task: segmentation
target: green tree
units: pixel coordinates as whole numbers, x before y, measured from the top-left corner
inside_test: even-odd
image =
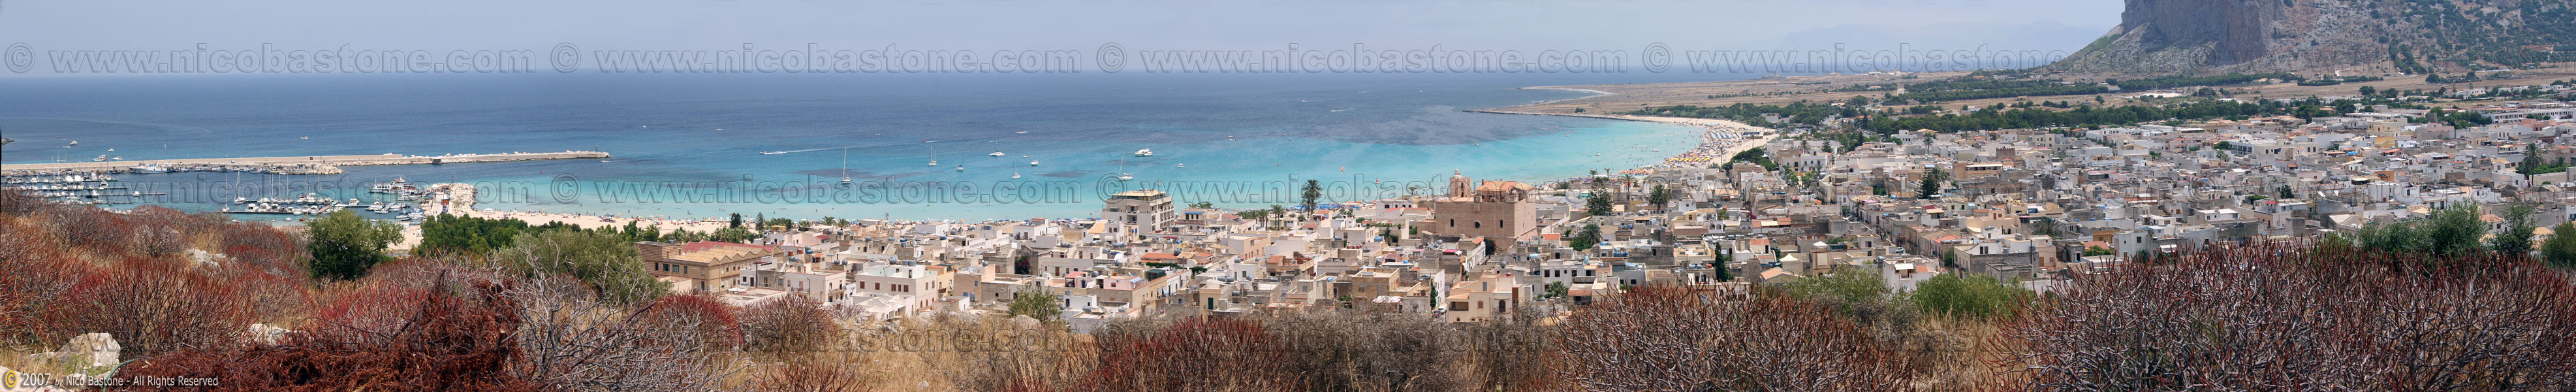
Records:
[[[1927,170],[1920,182],[1918,193],[1918,198],[1923,199],[1933,199],[1942,190],[1942,182],[1949,180],[1949,174],[1936,167]]]
[[[1935,276],[1919,284],[1910,296],[1916,306],[1925,313],[1954,317],[1979,319],[2010,316],[2018,310],[2018,301],[2030,294],[2028,290],[2001,281],[1991,276],[1979,274],[1944,273]]]
[[[1213,209],[1214,207],[1213,202],[1203,201],[1194,202],[1189,205],[1190,208],[1197,209]]]
[[[2359,244],[2362,248],[2380,251],[2403,252],[2418,252],[2441,255],[2460,255],[2488,250],[2490,246],[2482,246],[2481,239],[2487,232],[2476,206],[2464,203],[2434,211],[2423,218],[2395,223],[2366,225],[2357,235]]]
[[[742,226],[743,220],[741,216],[737,213],[730,213],[729,228],[737,228]]]
[[[2528,206],[2515,206],[2508,209],[2502,217],[2508,224],[2505,232],[2496,234],[2488,240],[2488,248],[2492,251],[2507,255],[2520,256],[2529,254],[2533,248],[2531,241],[2535,231],[2530,221],[2533,208]]]
[[[1604,216],[1609,215],[1612,211],[1612,204],[1608,197],[1605,193],[1594,193],[1587,196],[1587,213],[1592,216]]]
[[[1040,290],[1020,291],[1009,303],[1008,308],[1010,316],[1027,316],[1042,322],[1055,323],[1062,311],[1062,305],[1057,295]]]
[[[1838,267],[1830,272],[1783,285],[1786,293],[1802,298],[1836,304],[1839,312],[1850,313],[1854,306],[1883,300],[1890,292],[1884,281],[1876,273],[1852,267]]]
[[[2566,222],[2553,227],[2553,232],[2550,238],[2541,245],[2540,249],[2544,259],[2551,265],[2560,268],[2576,268],[2576,222]]]
[[[1301,197],[1301,204],[1307,212],[1311,214],[1315,209],[1318,203],[1318,199],[1322,196],[1322,188],[1319,180],[1315,180],[1309,179],[1303,187]]]
[[[657,280],[647,272],[650,268],[641,259],[631,240],[606,231],[544,231],[518,234],[511,247],[495,252],[494,262],[528,277],[567,275],[592,286],[604,300],[618,304],[640,304],[668,294],[668,285]]]
[[[1574,236],[1568,239],[1570,247],[1579,251],[1590,249],[1599,243],[1601,239],[1600,227],[1596,224],[1587,224],[1583,229]]]
[[[2086,257],[2114,255],[2116,251],[2104,247],[2094,246],[2085,248],[2082,252],[2082,256]]]
[[[1650,204],[1658,208],[1664,206],[1670,199],[1670,193],[1666,185],[1659,183],[1654,186],[1649,197]]]
[[[2287,185],[2283,185],[2278,188],[2278,194],[2281,199],[2292,199],[2296,197],[2292,188]]]
[[[1541,298],[1562,298],[1567,297],[1570,293],[1570,287],[1562,282],[1551,282],[1545,288],[1545,292]]]
[[[310,269],[316,278],[349,280],[363,277],[373,266],[392,259],[385,252],[388,245],[401,239],[401,227],[391,222],[365,219],[348,210],[340,210],[308,224],[310,240],[306,246],[311,256]]]

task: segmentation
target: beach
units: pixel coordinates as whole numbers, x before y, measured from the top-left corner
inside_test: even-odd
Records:
[[[1720,119],[1572,113],[1554,113],[1500,110],[1469,110],[1482,113],[1582,117],[1660,123],[1692,126],[1702,129],[1701,142],[1692,148],[1674,155],[1658,163],[1638,168],[1639,170],[1680,167],[1700,167],[1725,161],[1736,154],[1765,145],[1780,136],[1776,129],[1757,127],[1735,121]],[[1595,90],[1541,87],[1531,89],[1554,89],[1589,92],[1605,95],[1615,94]],[[1759,134],[1759,137],[1745,138],[1747,133]]]

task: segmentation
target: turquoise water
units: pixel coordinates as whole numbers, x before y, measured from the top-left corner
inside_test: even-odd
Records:
[[[1697,141],[1695,128],[1629,121],[1462,112],[1585,95],[1575,92],[1515,88],[1559,81],[1500,78],[1259,75],[904,76],[875,78],[709,75],[548,75],[495,76],[259,75],[0,78],[0,127],[16,142],[0,148],[6,163],[81,161],[100,154],[142,159],[401,153],[426,154],[601,150],[617,155],[610,159],[468,164],[354,167],[337,176],[266,176],[202,173],[125,176],[136,186],[171,192],[155,204],[209,211],[236,197],[278,197],[310,192],[343,198],[364,196],[363,184],[400,177],[425,182],[465,181],[485,184],[484,208],[699,217],[733,213],[799,217],[969,219],[1096,216],[1101,195],[1135,187],[1173,190],[1182,202],[1207,201],[1237,207],[1297,204],[1296,185],[1310,178],[1325,181],[1328,201],[1354,201],[1436,191],[1454,168],[1474,178],[1543,181],[1653,163]],[[1130,154],[1150,147],[1152,158]]]

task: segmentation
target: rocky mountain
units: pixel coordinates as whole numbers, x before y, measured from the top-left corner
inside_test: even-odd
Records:
[[[2080,51],[2040,70],[2060,72],[2133,74],[2288,72],[2344,72],[2407,74],[2526,67],[2542,62],[2576,61],[2576,0],[2126,0],[2121,24]]]

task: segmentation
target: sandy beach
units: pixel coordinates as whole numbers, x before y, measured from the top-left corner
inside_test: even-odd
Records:
[[[1702,128],[1701,142],[1692,148],[1674,155],[1659,163],[1638,168],[1642,170],[1646,169],[1680,167],[1700,167],[1724,161],[1738,153],[1767,144],[1781,135],[1777,129],[1758,127],[1731,120],[1717,119],[1574,113],[1557,113],[1499,110],[1469,110],[1482,113],[1560,116],[1651,122],[1692,126]],[[1590,92],[1600,94],[1593,97],[1616,94],[1594,90],[1554,87],[1533,87],[1529,89],[1553,89]],[[1747,133],[1757,133],[1759,137],[1745,137]]]

